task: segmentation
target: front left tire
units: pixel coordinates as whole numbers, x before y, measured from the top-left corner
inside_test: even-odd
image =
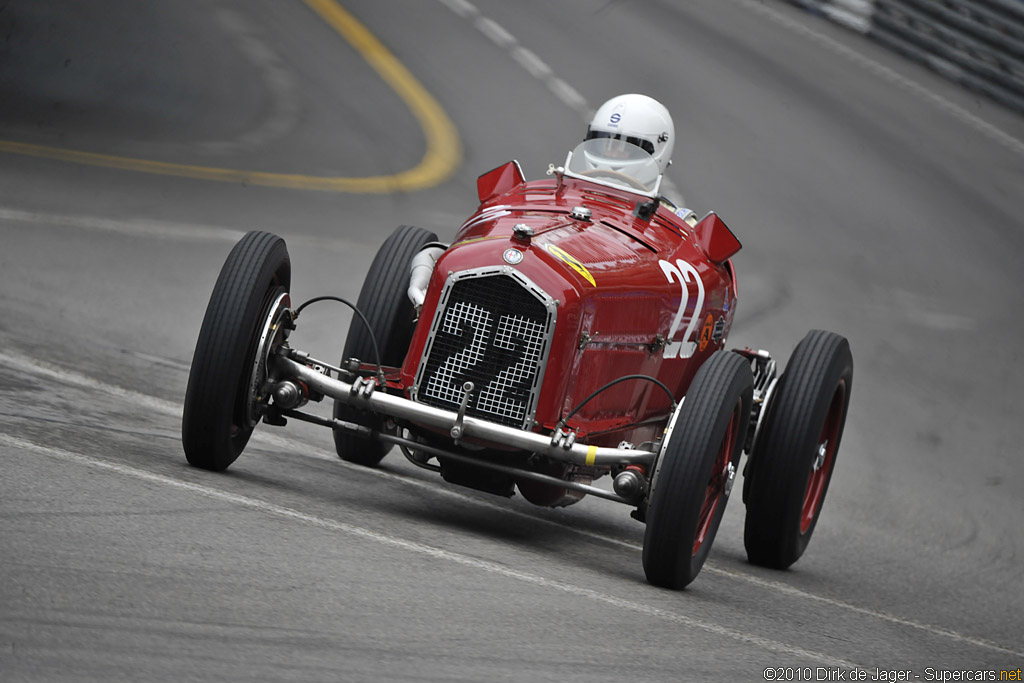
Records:
[[[182,441],[187,461],[195,467],[215,471],[226,470],[242,452],[261,417],[264,404],[262,392],[266,377],[266,358],[260,350],[269,348],[268,334],[282,334],[283,330],[271,327],[290,306],[289,294],[291,266],[285,240],[270,233],[253,231],[246,234],[231,250],[222,268],[208,304],[194,354],[184,404],[182,428]]]

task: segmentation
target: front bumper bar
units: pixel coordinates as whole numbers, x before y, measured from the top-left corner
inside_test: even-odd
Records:
[[[312,390],[357,408],[364,409],[387,416],[450,431],[461,426],[460,438],[469,437],[516,448],[546,456],[554,460],[583,466],[606,467],[635,464],[651,467],[656,459],[656,453],[644,450],[600,447],[574,443],[564,439],[553,446],[551,437],[485,421],[480,419],[433,407],[381,391],[367,391],[367,384],[349,383],[329,377],[318,371],[278,354],[274,359],[277,376],[282,379],[293,378],[305,383]]]

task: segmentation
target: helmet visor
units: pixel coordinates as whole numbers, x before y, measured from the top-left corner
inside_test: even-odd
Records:
[[[655,151],[654,143],[644,138],[603,131],[588,130],[585,140],[600,139],[606,139],[620,141],[639,147],[649,154],[653,155]]]

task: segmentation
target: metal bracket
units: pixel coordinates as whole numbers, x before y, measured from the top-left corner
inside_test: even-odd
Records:
[[[726,498],[730,495],[734,485],[736,473],[736,469],[733,463],[730,462],[725,473],[725,480],[723,483],[723,494]]]
[[[752,351],[748,349],[748,353],[742,353],[754,363],[754,381],[751,423],[752,428],[748,432],[747,442],[743,445],[745,452],[751,453],[764,424],[773,395],[779,379],[776,362],[767,351],[762,350]]]
[[[557,429],[552,433],[551,440],[551,445],[554,447],[560,447],[565,450],[570,450],[574,444],[576,439],[576,431]]]
[[[474,386],[472,382],[466,381],[463,386],[463,396],[457,414],[455,421],[449,433],[457,445],[464,432],[464,428],[463,424],[466,411]]]
[[[354,403],[368,403],[371,396],[376,388],[376,383],[374,379],[360,377],[355,379],[352,383],[351,387],[350,395]]]

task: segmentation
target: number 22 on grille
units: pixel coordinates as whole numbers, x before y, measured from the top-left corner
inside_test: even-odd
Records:
[[[536,367],[543,343],[543,327],[534,321],[513,315],[501,315],[492,339],[493,314],[480,306],[472,303],[459,302],[446,311],[441,330],[447,334],[460,334],[464,324],[471,333],[470,342],[463,350],[449,356],[427,382],[425,394],[450,403],[460,403],[462,396],[462,382],[457,379],[468,370],[482,362],[489,353],[519,352],[515,360],[496,375],[477,397],[476,407],[480,410],[521,420],[526,411],[525,403],[508,394],[511,389],[530,379]]]

